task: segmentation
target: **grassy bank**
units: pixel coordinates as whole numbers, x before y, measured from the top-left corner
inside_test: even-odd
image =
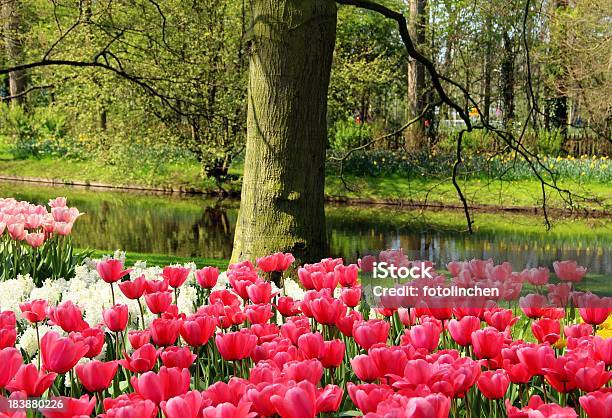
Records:
[[[220,192],[219,186],[212,180],[201,178],[199,165],[193,163],[175,164],[161,164],[156,167],[140,167],[136,164],[129,170],[92,161],[78,161],[48,158],[16,160],[3,153],[0,157],[0,175],[33,178],[55,179],[65,182],[100,183],[122,186],[137,186],[209,193]],[[375,177],[348,175],[344,179],[329,173],[325,187],[326,196],[333,200],[356,200],[366,202],[401,202],[405,204],[422,204],[456,206],[460,204],[456,191],[449,179],[429,178],[408,178],[395,174]],[[469,203],[474,206],[521,207],[540,207],[542,199],[540,184],[537,180],[504,181],[472,178],[460,180],[460,184]],[[604,183],[586,180],[564,179],[559,182],[559,186],[599,202],[577,202],[588,209],[601,209],[612,205],[612,187]],[[549,190],[548,203],[550,207],[563,208],[567,205],[559,194]],[[224,190],[237,193],[240,187],[239,180],[223,185]],[[241,166],[233,167],[232,174],[241,175]]]
[[[132,252],[126,252],[126,266],[133,266],[136,261],[146,261],[148,266],[165,266],[175,264],[183,264],[185,263],[194,262],[199,269],[206,266],[212,266],[223,270],[227,268],[230,260],[213,259],[198,257],[184,257],[161,254],[140,253]],[[111,250],[93,250],[91,257],[94,258],[100,258],[106,255],[111,255],[115,252]]]

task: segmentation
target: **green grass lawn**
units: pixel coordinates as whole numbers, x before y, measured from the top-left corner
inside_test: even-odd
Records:
[[[165,266],[175,264],[182,264],[190,262],[194,262],[199,269],[206,266],[212,266],[221,269],[226,269],[229,263],[229,260],[212,259],[200,257],[184,257],[161,254],[151,254],[131,252],[126,252],[126,266],[133,266],[136,261],[146,261],[148,266]],[[115,251],[93,250],[91,257],[94,258],[100,258],[106,255],[112,255]]]
[[[136,165],[129,171],[95,161],[78,161],[48,158],[16,160],[5,154],[0,154],[0,175],[54,179],[65,182],[104,183],[114,185],[133,185],[149,187],[170,188],[175,190],[198,191],[208,193],[220,190],[213,180],[201,178],[199,166],[195,163],[173,164],[162,164],[156,167],[140,167]],[[416,178],[412,179],[394,175],[379,177],[359,177],[352,175],[345,176],[348,190],[339,177],[328,173],[325,188],[326,196],[331,199],[354,199],[373,202],[400,202],[404,203],[460,206],[456,191],[449,179]],[[540,207],[542,199],[540,184],[535,180],[506,181],[479,179],[460,180],[464,194],[471,205],[481,205],[507,207]],[[593,209],[609,208],[612,201],[612,187],[606,184],[595,182],[581,182],[573,180],[561,180],[560,186],[591,199],[595,198],[599,202],[580,202],[579,198],[575,202],[586,208]],[[554,190],[549,190],[547,199],[550,207],[565,208],[567,203]],[[239,191],[239,181],[223,185],[224,189],[235,193]],[[231,174],[240,175],[243,167],[238,165],[230,170]]]

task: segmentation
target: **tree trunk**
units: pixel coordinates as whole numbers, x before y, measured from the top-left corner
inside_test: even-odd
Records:
[[[503,39],[503,47],[504,51],[501,66],[501,85],[503,109],[503,123],[506,130],[511,130],[514,117],[514,68],[515,54],[512,40],[506,32]]]
[[[8,66],[13,66],[21,64],[22,44],[20,37],[20,23],[19,4],[17,0],[3,0],[0,4],[2,4],[1,17],[2,15],[7,61]],[[15,98],[10,101],[12,105],[20,105],[24,103],[25,99],[24,95],[26,83],[26,75],[24,70],[9,73],[9,95]]]
[[[251,259],[277,251],[291,251],[301,262],[317,260],[324,256],[327,249],[324,207],[324,168],[325,162],[327,95],[335,39],[336,3],[326,0],[253,0],[253,24],[249,76],[246,152],[240,209],[235,234],[232,261]]]
[[[491,95],[491,86],[492,64],[493,57],[492,50],[493,37],[492,30],[492,21],[489,12],[487,11],[487,15],[485,21],[485,28],[486,32],[484,64],[484,75],[483,98],[483,119],[489,124],[490,117]]]
[[[408,120],[422,113],[426,106],[427,94],[425,87],[425,67],[414,59],[410,59],[408,66]],[[428,19],[426,10],[427,4],[427,0],[410,0],[410,8],[409,27],[411,32],[411,36],[418,48],[422,50],[426,42],[426,28]],[[424,120],[420,120],[406,130],[406,144],[409,149],[422,149],[426,142],[426,129]]]
[[[567,126],[568,120],[568,115],[567,96],[563,93],[565,89],[564,80],[564,74],[557,74],[557,93],[551,102],[552,118],[552,127],[559,131],[565,141],[567,137],[568,130]],[[557,16],[569,7],[569,0],[556,0],[554,4],[555,6],[555,19],[562,18],[564,16]]]

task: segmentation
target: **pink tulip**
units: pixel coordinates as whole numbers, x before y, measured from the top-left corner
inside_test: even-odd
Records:
[[[52,372],[48,373],[38,370],[34,364],[23,364],[19,369],[12,380],[6,385],[6,389],[12,392],[21,391],[25,392],[30,397],[41,397],[52,384],[58,374]]]
[[[154,314],[159,314],[163,313],[168,309],[172,302],[172,293],[168,291],[158,291],[160,292],[147,293],[145,296],[145,301],[150,311]]]
[[[106,283],[114,283],[118,281],[123,277],[130,273],[132,269],[123,270],[123,263],[121,260],[113,259],[108,259],[98,262],[96,267],[99,275]]]
[[[558,320],[546,318],[543,318],[532,322],[531,327],[533,334],[540,343],[547,342],[552,345],[559,340],[560,336],[560,323]]]
[[[42,362],[46,370],[60,374],[66,373],[75,366],[78,361],[87,353],[89,349],[87,345],[80,341],[76,342],[67,337],[62,337],[57,333],[53,331],[48,331],[41,339],[41,354]]]
[[[251,353],[257,343],[257,337],[248,330],[243,328],[241,331],[222,334],[217,334],[215,341],[217,347],[224,360],[241,360],[247,358]]]
[[[217,322],[213,317],[206,315],[197,315],[188,318],[180,323],[180,334],[188,345],[195,347],[198,347],[206,344],[214,333],[217,323]]]
[[[86,346],[88,350],[84,355],[84,357],[89,358],[93,358],[99,355],[101,352],[105,341],[104,332],[101,328],[97,327],[92,328],[87,328],[80,331],[71,332],[68,337],[74,342],[82,342]]]
[[[316,359],[320,358],[323,354],[325,348],[324,343],[324,339],[322,335],[318,333],[307,333],[303,334],[299,337],[297,341],[297,345],[305,359]]]
[[[352,335],[358,345],[367,350],[374,345],[380,343],[385,343],[387,340],[390,327],[389,323],[383,320],[369,320],[367,321],[355,322],[353,326]]]
[[[406,330],[404,335],[411,345],[418,349],[419,348],[423,348],[430,352],[434,351],[438,345],[440,340],[441,330],[439,326],[432,322],[426,322],[422,324],[414,326],[411,328]]]
[[[60,326],[65,332],[80,331],[89,327],[82,317],[82,313],[79,307],[70,300],[68,300],[61,303],[54,308],[52,307],[49,308],[49,319],[56,325]]]
[[[171,398],[167,401],[162,401],[160,405],[166,418],[200,418],[204,400],[201,393],[194,390],[195,391],[190,391],[183,395]]]
[[[239,402],[237,406],[231,403],[221,403],[215,406],[209,406],[203,409],[203,418],[254,418],[257,414],[253,412],[249,412],[251,407],[251,403],[247,402]]]
[[[133,280],[120,282],[118,285],[121,291],[128,299],[135,300],[140,298],[144,293],[146,280],[143,274],[137,278]]]
[[[132,330],[128,332],[128,339],[132,348],[137,349],[150,342],[151,338],[151,334],[149,330],[140,331],[138,330]]]
[[[0,389],[5,388],[8,384],[18,372],[22,364],[22,357],[20,352],[18,349],[11,347],[7,347],[0,350],[0,363],[2,366],[0,369]]]
[[[192,365],[195,360],[197,356],[190,351],[189,347],[184,347],[168,346],[161,352],[160,357],[164,365],[169,368],[175,367],[180,368],[188,368]]]
[[[146,343],[134,351],[130,357],[125,352],[124,355],[125,359],[120,360],[119,363],[125,368],[135,373],[142,373],[150,371],[155,366],[157,359],[157,351],[153,345],[149,343]]]
[[[74,398],[59,396],[61,397],[51,397],[50,400],[55,401],[54,405],[62,404],[63,408],[43,408],[39,409],[43,416],[47,418],[76,418],[74,417],[82,418],[91,416],[96,403],[96,399],[93,395],[90,399],[89,395],[84,395],[79,398]]]
[[[486,371],[481,374],[477,382],[479,388],[485,397],[489,399],[503,399],[510,383],[508,376],[502,368],[501,370],[490,371]]]
[[[219,270],[214,267],[205,267],[199,270],[196,270],[195,274],[197,283],[202,287],[208,289],[212,289],[216,285],[218,278],[219,274]]]
[[[589,418],[612,418],[612,391],[603,391],[592,392],[579,398],[579,402]]]
[[[472,332],[480,329],[480,319],[476,317],[472,316],[464,316],[458,321],[454,319],[450,320],[448,324],[448,329],[454,341],[458,344],[462,346],[466,346],[471,344],[471,336]]]
[[[291,264],[296,260],[293,255],[289,253],[280,253],[280,252],[272,255],[260,258],[257,259],[257,264],[260,269],[265,272],[281,272],[287,270]]]
[[[498,330],[492,327],[488,327],[484,329],[475,331],[471,336],[471,338],[475,356],[480,359],[492,359],[496,357],[501,353],[501,349],[504,342],[504,334],[499,332]]]
[[[81,384],[90,392],[97,392],[106,389],[110,386],[118,368],[119,363],[116,361],[103,362],[96,360],[92,360],[87,363],[76,365],[76,373]]]
[[[36,323],[45,320],[47,316],[46,313],[48,305],[47,301],[43,299],[36,299],[29,302],[21,303],[19,305],[23,317],[27,320],[32,323]]]
[[[124,331],[128,322],[129,317],[128,310],[128,306],[124,304],[116,304],[110,308],[103,310],[103,315],[104,321],[109,330],[116,332]]]
[[[302,381],[287,390],[283,396],[275,395],[271,396],[271,401],[279,415],[283,418],[313,418],[317,415],[316,402],[316,390],[314,385],[306,381]]]
[[[45,239],[45,234],[43,233],[28,233],[25,237],[26,242],[33,248],[39,248],[44,243]]]
[[[144,398],[150,400],[158,405],[163,401],[166,401],[176,396],[182,395],[188,392],[190,383],[190,374],[188,369],[170,368],[162,366],[158,373],[151,372],[147,372],[138,377],[133,376],[130,381],[135,390],[135,392]]]
[[[191,270],[187,268],[179,266],[167,266],[163,268],[163,272],[162,274],[163,278],[167,280],[169,285],[174,288],[180,287],[186,280]]]
[[[164,346],[174,345],[179,335],[180,322],[174,319],[156,318],[152,322],[149,328],[153,342],[157,345]]]
[[[554,271],[558,278],[563,281],[576,282],[581,281],[586,274],[587,270],[585,267],[578,266],[576,261],[555,261],[553,264]]]

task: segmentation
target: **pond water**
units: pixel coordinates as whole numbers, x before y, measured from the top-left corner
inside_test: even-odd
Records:
[[[449,261],[475,258],[492,258],[497,262],[510,261],[516,269],[526,266],[551,265],[555,259],[574,259],[594,273],[612,277],[612,221],[608,219],[561,221],[549,233],[544,230],[541,217],[501,213],[493,214],[475,213],[477,233],[470,235],[464,233],[465,223],[460,212],[419,211],[387,206],[372,207],[340,205],[327,205],[326,212],[331,256],[341,256],[352,261],[364,254],[388,248],[402,248],[413,259],[429,259],[443,266]],[[132,192],[89,190],[65,187],[50,187],[17,183],[0,183],[0,196],[16,198],[44,204],[52,197],[67,196],[71,206],[76,206],[86,214],[77,221],[73,235],[78,247],[109,250],[122,249],[127,251],[228,259],[230,256],[239,203],[234,200],[218,200],[197,196],[179,196],[147,194]]]

